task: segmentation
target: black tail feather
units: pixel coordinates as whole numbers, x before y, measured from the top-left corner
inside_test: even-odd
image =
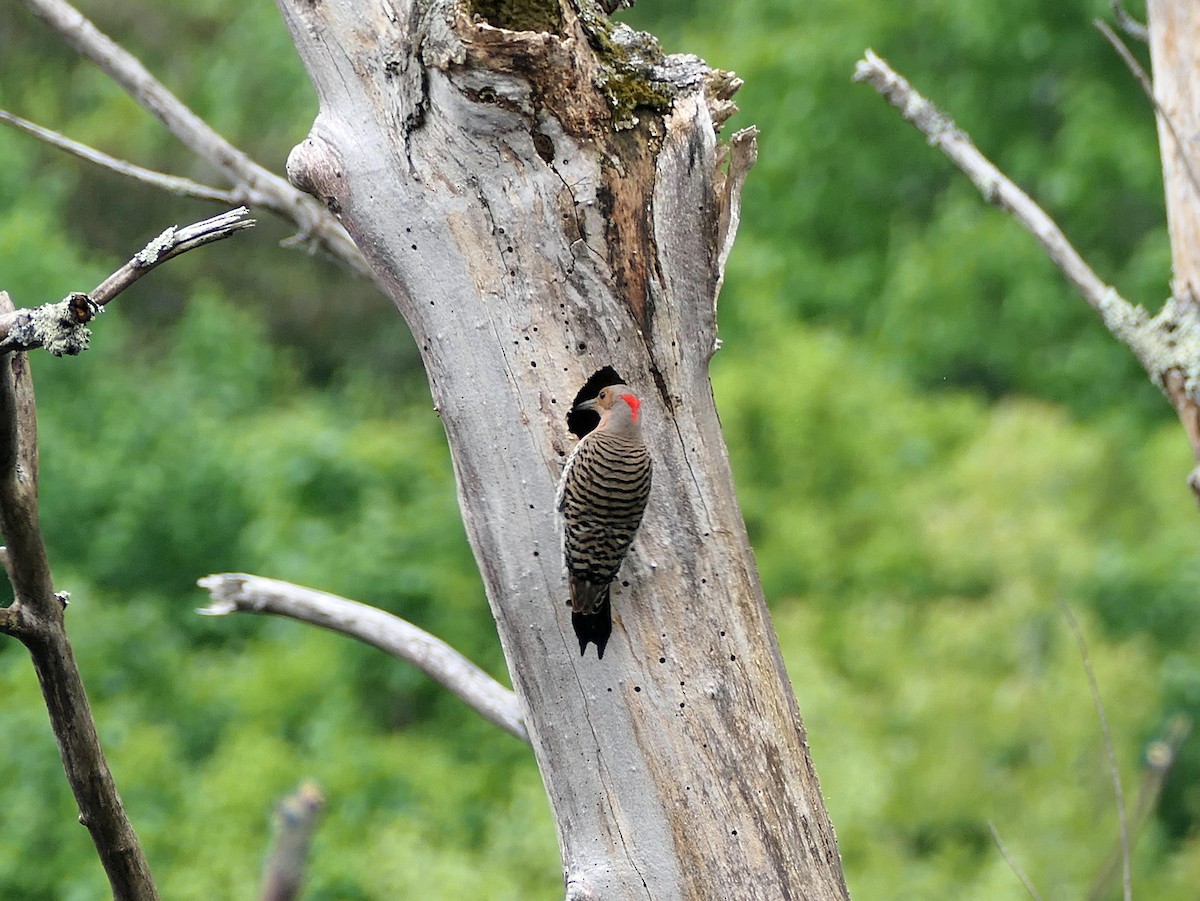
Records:
[[[573,612],[571,616],[573,629],[579,641],[581,654],[583,656],[589,643],[594,643],[597,648],[597,658],[601,660],[612,631],[611,608],[609,593],[606,589],[602,603],[594,614],[589,614]]]

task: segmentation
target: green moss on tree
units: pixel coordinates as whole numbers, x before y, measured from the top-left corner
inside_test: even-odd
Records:
[[[561,27],[561,13],[557,0],[474,0],[470,5],[470,11],[477,17],[495,27],[515,31],[524,31],[558,33]]]

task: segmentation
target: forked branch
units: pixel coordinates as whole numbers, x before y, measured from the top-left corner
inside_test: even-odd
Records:
[[[101,747],[83,683],[64,627],[63,612],[65,597],[55,593],[38,518],[36,421],[34,399],[27,360],[23,353],[0,354],[0,529],[6,541],[6,568],[13,587],[14,600],[0,618],[0,630],[19,639],[28,649],[41,687],[65,771],[77,801],[80,821],[89,830],[116,899],[123,901],[155,901],[158,897],[146,860],[119,797]],[[0,291],[0,309],[13,312],[7,293]]]
[[[264,208],[295,224],[304,242],[312,243],[330,255],[342,261],[359,274],[374,279],[374,275],[339,222],[313,198],[299,191],[284,179],[260,165],[214,130],[153,76],[138,59],[102,32],[81,13],[64,0],[25,0],[26,6],[56,32],[77,52],[94,63],[135,101],[153,115],[187,147],[223,174],[234,186],[233,195],[248,206]]]
[[[987,201],[1007,211],[1035,237],[1049,257],[1104,322],[1111,334],[1130,349],[1151,377],[1169,397],[1184,425],[1198,463],[1187,481],[1200,498],[1200,317],[1190,303],[1171,297],[1153,317],[1142,306],[1131,304],[1092,270],[1051,217],[977,149],[970,137],[870,49],[856,65],[854,80],[870,84],[911,123],[967,175]]]
[[[121,802],[101,747],[86,692],[64,625],[65,594],[55,592],[39,520],[37,497],[38,457],[35,401],[25,350],[42,346],[52,354],[77,353],[86,348],[90,334],[87,324],[109,301],[151,269],[184,252],[224,238],[253,225],[243,208],[189,226],[169,228],[89,294],[75,293],[62,302],[24,310],[15,309],[7,293],[0,290],[0,530],[7,544],[0,552],[0,561],[13,587],[14,601],[0,612],[0,632],[17,638],[28,648],[40,684],[65,771],[77,801],[81,822],[88,828],[117,900],[154,901],[158,896],[146,860]]]
[[[88,324],[106,304],[151,270],[184,252],[221,240],[256,223],[248,217],[246,208],[242,207],[185,227],[170,226],[89,293],[74,292],[62,301],[43,305],[32,309],[11,309],[0,313],[0,353],[19,350],[24,351],[42,347],[55,356],[74,355],[86,349],[90,339]]]

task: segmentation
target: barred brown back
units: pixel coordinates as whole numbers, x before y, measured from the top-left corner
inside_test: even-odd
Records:
[[[595,614],[607,600],[609,583],[614,579],[640,524],[650,491],[652,464],[645,445],[638,439],[599,430],[588,434],[579,444],[568,462],[560,490],[559,507],[564,519],[564,554],[569,577],[572,609],[578,613]]]

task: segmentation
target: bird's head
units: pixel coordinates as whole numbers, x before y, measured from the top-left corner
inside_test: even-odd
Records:
[[[625,432],[636,434],[639,430],[640,400],[627,385],[612,385],[601,389],[596,397],[579,403],[574,409],[581,410],[591,410],[599,413],[601,418],[597,429]]]

